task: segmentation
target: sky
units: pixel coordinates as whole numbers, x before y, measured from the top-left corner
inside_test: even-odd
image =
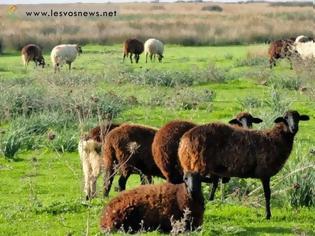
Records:
[[[50,3],[76,3],[80,2],[85,3],[98,3],[117,2],[136,2],[134,1],[143,2],[150,2],[153,0],[0,0],[0,4],[31,4]],[[215,2],[229,2],[238,1],[240,0],[215,0]],[[160,2],[172,2],[176,0],[174,0],[160,0]],[[313,1],[311,0],[286,0],[289,1]],[[279,1],[287,1],[285,0],[276,0]],[[271,1],[275,1],[273,0],[268,0]]]

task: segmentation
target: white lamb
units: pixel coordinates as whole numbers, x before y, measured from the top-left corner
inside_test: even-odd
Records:
[[[147,59],[148,55],[150,55],[150,59],[152,63],[152,58],[154,55],[154,61],[155,59],[156,54],[160,63],[161,62],[163,57],[164,47],[163,43],[160,41],[156,39],[151,38],[146,41],[144,45],[144,49],[146,57],[146,62],[147,64]]]
[[[82,165],[84,177],[84,190],[86,198],[86,200],[88,200],[96,196],[96,183],[97,179],[101,172],[102,164],[102,159],[100,154],[97,150],[101,150],[101,143],[98,142],[92,139],[87,140],[81,139],[78,146],[78,149]]]
[[[69,70],[71,70],[71,64],[76,58],[78,54],[82,53],[82,50],[80,46],[76,44],[61,44],[63,45],[58,45],[53,48],[51,52],[51,58],[55,73],[58,70],[56,69],[60,70],[60,66],[61,66],[64,64],[68,64],[69,66]]]

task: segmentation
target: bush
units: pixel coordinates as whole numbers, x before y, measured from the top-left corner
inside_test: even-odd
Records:
[[[222,12],[223,10],[223,8],[221,6],[217,5],[212,5],[208,6],[205,6],[200,9],[203,11],[209,11]]]
[[[124,100],[113,93],[101,93],[94,89],[97,78],[92,77],[75,75],[75,76],[64,77],[60,76],[55,78],[48,77],[45,81],[39,78],[31,79],[12,80],[8,82],[4,81],[1,83],[0,94],[0,121],[5,121],[19,117],[29,117],[34,114],[49,113],[56,113],[61,114],[66,113],[75,122],[88,118],[111,118],[116,116],[123,108],[127,104]]]
[[[52,150],[64,153],[65,152],[73,152],[77,150],[78,140],[78,135],[77,131],[69,130],[70,129],[65,129],[61,131],[56,133],[56,139],[55,137],[52,141],[48,140],[47,146]]]
[[[206,89],[202,91],[195,91],[191,89],[187,88],[184,88],[175,93],[173,96],[169,97],[166,98],[165,105],[166,107],[176,109],[190,110],[195,109],[203,109],[210,110],[211,103],[210,102],[214,100],[215,94],[214,92]]]
[[[278,77],[272,76],[267,82],[267,84],[273,86],[274,88],[281,89],[298,90],[301,86],[302,82],[301,79],[295,76],[276,76]]]

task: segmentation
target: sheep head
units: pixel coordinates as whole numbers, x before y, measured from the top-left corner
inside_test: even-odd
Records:
[[[45,66],[45,61],[43,57],[39,58],[37,60],[39,66],[42,66],[43,69]]]
[[[200,195],[201,189],[201,177],[199,173],[197,172],[186,172],[184,175],[183,179],[186,187],[187,189],[188,194],[193,198]]]
[[[82,49],[80,45],[76,45],[76,47],[78,54],[79,54],[83,53]]]
[[[259,118],[253,117],[250,113],[246,112],[241,112],[233,119],[229,121],[229,124],[236,125],[245,128],[252,128],[253,123],[261,123],[263,120]]]
[[[274,122],[276,123],[280,123],[283,122],[288,128],[290,132],[290,133],[295,134],[299,131],[298,130],[299,121],[306,121],[310,119],[308,115],[300,115],[297,111],[291,110],[293,111],[288,111],[281,117],[276,118]]]
[[[161,62],[163,58],[163,55],[159,54],[158,53],[158,57],[157,55],[159,62]]]

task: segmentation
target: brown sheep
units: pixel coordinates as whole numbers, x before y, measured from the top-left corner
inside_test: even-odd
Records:
[[[171,231],[172,227],[172,220],[177,221],[182,219],[187,208],[190,212],[189,217],[185,218],[185,230],[195,229],[202,225],[204,209],[204,201],[201,186],[200,174],[196,173],[187,173],[185,176],[185,183],[175,185],[170,183],[166,183],[157,185],[149,185],[141,186],[131,190],[122,192],[115,198],[110,201],[105,207],[101,216],[101,229],[106,232],[110,232],[118,230],[122,230],[134,233],[142,229],[148,231],[159,230],[166,233]]]
[[[133,63],[132,56],[134,53],[134,58],[136,62],[137,63],[138,63],[140,56],[140,55],[144,50],[144,46],[143,42],[140,41],[136,39],[127,39],[124,43],[123,52],[124,50],[123,59],[123,63],[125,59],[126,56],[127,58],[130,53],[130,59],[131,63]]]
[[[183,174],[182,169],[180,165],[177,152],[180,140],[183,134],[189,130],[197,125],[193,123],[185,121],[173,121],[160,128],[156,134],[152,146],[152,151],[154,160],[157,165],[168,182],[175,184],[183,183]],[[231,120],[230,123],[236,125],[241,126],[245,128],[251,128],[253,123],[259,123],[263,120],[254,117],[250,114],[246,112],[241,112],[235,117],[237,118]],[[209,200],[213,200],[218,184],[219,180],[219,176],[212,175],[210,181],[213,185],[211,192],[209,196]],[[223,178],[223,183],[229,182],[229,178]]]
[[[274,66],[276,66],[276,60],[285,58],[289,58],[288,59],[290,63],[290,67],[292,70],[292,62],[291,60],[292,52],[291,48],[295,40],[295,38],[291,38],[289,39],[272,41],[268,50],[269,59],[270,67],[271,68]]]
[[[119,124],[106,123],[91,129],[89,133],[79,141],[78,148],[80,159],[81,160],[84,177],[84,190],[86,201],[96,196],[96,182],[101,172],[102,163],[101,152],[102,142],[107,133],[114,128],[119,126]]]
[[[97,126],[91,129],[88,134],[84,136],[84,139],[87,140],[92,139],[96,141],[97,142],[102,143],[104,139],[106,134],[113,129],[119,126],[120,126],[120,124],[110,123],[104,123],[104,124]]]
[[[21,51],[23,63],[26,68],[31,60],[35,62],[35,66],[39,65],[42,66],[43,69],[45,65],[45,61],[44,58],[42,54],[42,49],[37,45],[33,44],[29,44],[25,46],[24,46]]]
[[[178,153],[180,162],[184,172],[199,172],[201,175],[214,174],[223,177],[258,178],[262,181],[266,203],[266,218],[270,219],[271,215],[270,206],[270,178],[279,172],[290,155],[293,146],[294,138],[298,130],[299,121],[305,121],[310,119],[307,115],[301,115],[296,111],[288,111],[282,117],[275,118],[275,126],[271,129],[261,131],[245,129],[219,123],[214,123],[198,126],[185,133],[182,138],[179,147]]]
[[[108,196],[115,173],[115,165],[117,165],[121,175],[119,181],[119,192],[125,189],[127,180],[132,173],[139,173],[143,184],[145,183],[145,175],[150,183],[153,176],[164,177],[154,162],[152,155],[151,148],[156,129],[138,125],[124,124],[110,132],[105,138],[103,149],[103,158],[105,175],[104,178],[104,196]]]

